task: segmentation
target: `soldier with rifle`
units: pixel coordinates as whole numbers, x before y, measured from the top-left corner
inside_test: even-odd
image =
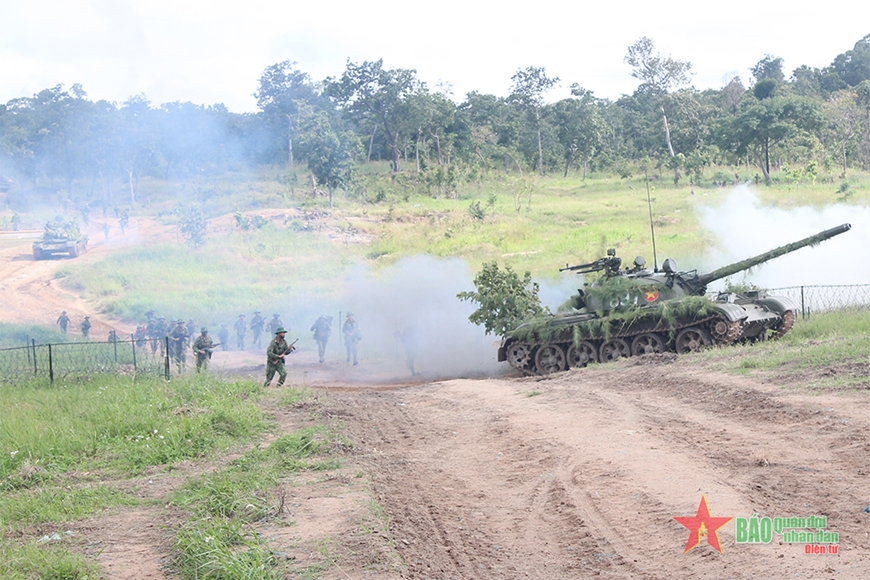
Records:
[[[319,358],[319,362],[323,364],[327,344],[331,334],[332,316],[328,317],[320,316],[312,326],[310,330],[314,332],[314,338],[318,346]]]
[[[85,316],[83,321],[81,322],[80,326],[83,338],[89,338],[89,334],[91,327],[90,316]]]
[[[186,362],[186,347],[188,342],[189,336],[183,320],[179,319],[176,326],[167,336],[169,339],[169,353],[176,365],[177,369],[180,375]]]
[[[227,324],[223,323],[218,331],[218,335],[220,342],[221,348],[223,351],[227,351],[229,346],[229,330]]]
[[[285,339],[286,331],[283,327],[278,327],[275,332],[275,336],[267,348],[266,379],[264,386],[269,386],[275,374],[279,375],[277,386],[282,386],[286,378],[285,361],[285,356],[293,352],[295,349],[294,343],[288,345]]]
[[[56,324],[60,326],[61,331],[65,334],[67,333],[68,325],[70,320],[65,309],[61,314],[59,318],[57,319]]]
[[[215,344],[208,335],[208,329],[204,327],[201,330],[201,335],[194,341],[192,346],[193,352],[196,358],[196,372],[207,371],[210,359],[213,353],[214,348],[222,343]]]
[[[247,324],[244,314],[240,314],[239,317],[234,325],[234,329],[236,330],[237,338],[237,346],[239,350],[244,350],[245,346],[244,345],[245,338],[247,331]]]
[[[250,328],[253,334],[252,345],[258,348],[262,348],[261,337],[265,324],[265,319],[260,315],[260,311],[255,311],[253,317],[250,322]]]

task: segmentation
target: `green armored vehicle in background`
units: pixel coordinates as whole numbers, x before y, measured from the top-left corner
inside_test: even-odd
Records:
[[[614,249],[608,251],[608,256],[591,263],[563,268],[580,273],[602,272],[602,276],[573,297],[570,310],[526,322],[506,334],[498,351],[498,359],[520,370],[545,374],[598,362],[609,362],[625,357],[664,352],[686,353],[712,345],[725,345],[740,341],[755,341],[781,337],[791,329],[795,321],[796,306],[788,298],[757,291],[743,293],[721,292],[713,298],[706,297],[707,285],[809,245],[813,245],[850,230],[850,224],[844,224],[796,242],[704,274],[694,271],[680,272],[672,259],[665,259],[661,269],[648,270],[642,257],[636,258],[632,267],[623,269]]]
[[[87,250],[88,237],[81,234],[78,225],[72,221],[65,222],[58,221],[46,223],[43,237],[32,245],[34,260],[44,259],[57,254],[65,254],[74,259]]]

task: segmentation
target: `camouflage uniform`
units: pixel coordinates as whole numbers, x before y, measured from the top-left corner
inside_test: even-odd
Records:
[[[267,327],[269,331],[270,335],[274,335],[278,327],[283,327],[283,323],[280,318],[279,314],[274,314],[272,319],[268,323]]]
[[[133,337],[135,342],[136,347],[141,348],[145,346],[146,340],[146,326],[141,325],[137,327]]]
[[[227,351],[229,348],[229,330],[226,324],[222,324],[218,332],[218,337],[220,341],[220,346],[223,351]]]
[[[286,374],[284,356],[295,349],[293,346],[289,346],[284,337],[285,333],[283,327],[276,328],[276,335],[270,343],[267,348],[266,378],[264,386],[269,386],[275,374],[279,375],[277,386],[282,386],[286,378]]]
[[[170,355],[176,365],[178,371],[180,374],[186,362],[186,349],[189,337],[183,321],[179,320],[177,326],[168,334],[169,342]]]
[[[146,332],[151,340],[151,346],[152,354],[156,353],[159,347],[160,356],[164,355],[164,339],[167,335],[168,327],[164,317],[159,317],[157,321],[151,321],[146,329]]]
[[[314,332],[314,338],[318,345],[319,359],[320,364],[324,362],[325,352],[328,341],[331,335],[331,331],[332,317],[328,317],[320,316],[312,326],[310,330]]]
[[[345,344],[347,352],[347,363],[353,358],[353,364],[358,365],[358,343],[361,339],[361,332],[357,323],[352,313],[348,313],[345,323],[343,324],[342,331],[344,335]]]
[[[265,319],[260,315],[260,311],[255,311],[254,316],[250,322],[250,328],[253,334],[252,345],[262,349],[261,339],[261,335],[263,331],[265,323]]]
[[[240,315],[238,319],[234,325],[237,335],[237,346],[239,350],[244,350],[244,342],[247,330],[247,324],[244,318],[244,315]]]
[[[67,315],[66,311],[63,311],[59,318],[57,319],[56,324],[58,324],[65,335],[67,333],[68,325],[71,319]]]
[[[201,334],[193,343],[192,348],[196,358],[196,371],[206,370],[207,372],[209,362],[211,357],[214,344],[212,340],[208,335],[208,330],[204,328],[201,330]]]
[[[89,319],[89,316],[85,316],[80,326],[83,338],[89,338],[89,332],[91,327],[91,323]]]

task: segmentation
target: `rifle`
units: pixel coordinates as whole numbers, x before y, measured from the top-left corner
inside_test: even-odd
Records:
[[[207,354],[210,359],[213,353],[213,352],[216,347],[221,345],[223,343],[215,343],[208,347],[199,350],[201,351],[199,352],[194,351],[196,355],[199,356],[202,354]]]
[[[299,339],[297,338],[289,345],[288,346],[284,353],[279,356],[284,356],[291,353],[296,350],[294,345]]]

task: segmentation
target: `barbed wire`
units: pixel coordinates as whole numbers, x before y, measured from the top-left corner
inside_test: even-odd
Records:
[[[25,346],[0,349],[0,382],[16,382],[45,377],[50,381],[66,378],[84,378],[90,375],[100,373],[133,374],[147,374],[169,378],[171,369],[181,370],[171,359],[171,352],[165,339],[130,340],[104,341],[82,341],[42,344],[31,343]],[[789,298],[797,305],[802,316],[806,318],[818,313],[834,311],[844,311],[870,308],[870,284],[854,285],[817,285],[797,286],[769,289],[768,293]]]
[[[100,373],[166,375],[168,356],[165,347],[152,349],[150,343],[131,339],[104,342],[82,341],[45,344],[38,345],[33,342],[28,346],[0,349],[0,382],[16,382],[36,378],[47,378],[51,381],[64,378],[82,378],[88,375]]]
[[[788,297],[797,305],[803,317],[808,317],[812,314],[840,310],[849,310],[870,308],[870,284],[862,284],[860,285],[818,285],[796,286],[773,289],[769,290],[770,294]]]

